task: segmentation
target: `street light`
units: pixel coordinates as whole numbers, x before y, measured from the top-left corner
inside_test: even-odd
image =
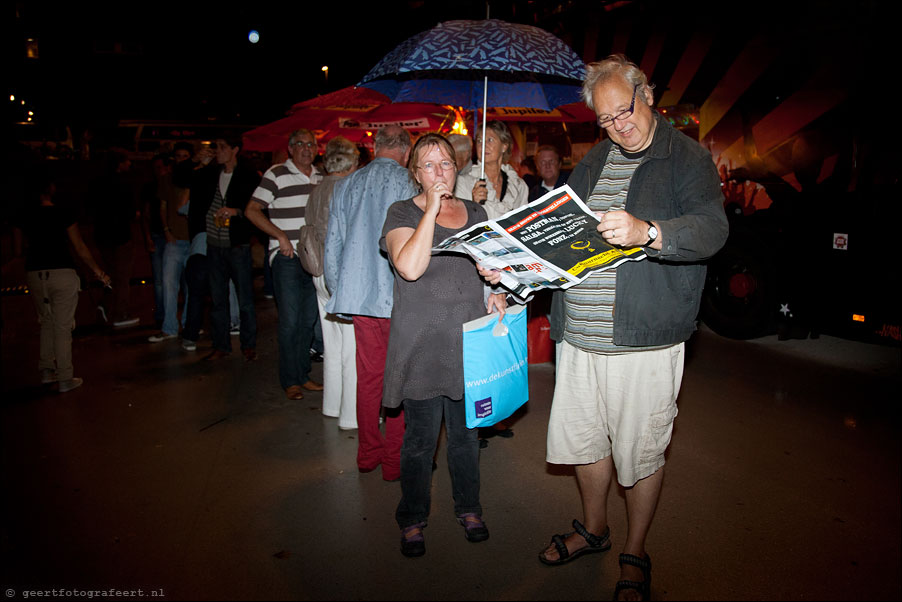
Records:
[[[328,75],[329,67],[325,65],[320,69],[324,72],[325,77],[325,81],[328,82]]]

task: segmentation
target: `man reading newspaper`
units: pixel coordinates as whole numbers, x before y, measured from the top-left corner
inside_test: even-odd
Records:
[[[709,154],[697,143],[679,132],[653,110],[652,88],[639,68],[621,55],[588,65],[582,96],[607,135],[576,167],[567,183],[602,217],[596,229],[609,244],[624,249],[644,247],[648,256],[644,261],[620,263],[616,268],[595,272],[582,282],[556,293],[552,309],[552,338],[560,342],[556,371],[556,383],[548,430],[546,459],[549,463],[574,465],[584,512],[583,522],[573,520],[573,532],[554,536],[538,558],[547,565],[561,565],[587,553],[604,552],[612,547],[611,539],[617,535],[623,550],[619,557],[621,571],[613,599],[650,600],[651,560],[644,546],[661,491],[666,450],[670,441],[683,368],[684,342],[694,330],[706,273],[703,261],[720,250],[728,234],[719,177]],[[607,499],[614,471],[625,492],[628,528],[625,534],[612,534],[608,524]],[[482,268],[481,273],[497,283],[501,275]]]

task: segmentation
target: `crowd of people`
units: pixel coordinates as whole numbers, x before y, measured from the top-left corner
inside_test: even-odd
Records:
[[[515,142],[504,122],[492,121],[474,138],[425,134],[414,141],[402,127],[386,126],[375,134],[374,159],[358,170],[359,149],[340,136],[329,141],[319,165],[315,134],[302,128],[289,136],[286,160],[260,173],[241,158],[241,138],[225,134],[198,152],[186,144],[154,159],[154,181],[142,190],[143,234],[154,259],[156,314],[161,331],[148,339],[155,344],[179,337],[185,350],[194,351],[203,326],[208,323],[212,347],[204,361],[217,361],[229,356],[236,333],[244,360],[255,362],[257,334],[250,241],[253,232],[268,240],[265,260],[278,313],[279,385],[289,400],[301,400],[308,392],[323,392],[322,413],[338,418],[338,428],[358,430],[357,466],[362,474],[380,469],[383,480],[400,482],[401,496],[396,513],[402,555],[423,556],[438,431],[444,423],[455,514],[469,542],[482,542],[490,537],[480,502],[479,434],[465,423],[461,324],[488,313],[504,314],[508,302],[497,272],[477,265],[464,255],[431,251],[444,238],[519,207],[567,182],[599,218],[598,231],[610,245],[643,248],[649,258],[593,274],[581,284],[555,293],[551,305],[552,338],[557,342],[557,378],[547,436],[547,462],[575,466],[584,512],[569,534],[555,535],[538,560],[554,566],[613,547],[606,502],[613,474],[625,491],[628,523],[615,599],[649,599],[652,565],[644,544],[659,499],[683,368],[684,342],[693,332],[705,275],[704,261],[722,246],[728,233],[718,175],[707,151],[677,131],[653,110],[653,89],[643,73],[620,54],[589,65],[582,95],[606,135],[566,178],[558,148],[540,145],[533,159],[536,174],[529,185],[509,163]],[[131,162],[117,153],[98,188],[94,237],[102,258],[102,269],[84,245],[73,217],[53,204],[54,183],[45,181],[21,224],[28,245],[28,275],[41,325],[41,382],[58,382],[61,393],[79,386],[71,361],[71,333],[78,282],[66,242],[107,288],[109,319],[117,327],[135,323],[128,304],[128,282],[136,246],[128,226],[137,216],[122,182]],[[311,380],[311,354],[318,330],[322,337],[324,383]],[[211,299],[207,322],[203,305]]]

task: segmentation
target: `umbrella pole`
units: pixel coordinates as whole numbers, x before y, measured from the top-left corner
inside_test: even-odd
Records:
[[[481,174],[480,179],[485,180],[485,158],[484,160],[486,133],[486,121],[487,99],[487,83],[488,79],[486,74],[484,78],[484,97],[483,101],[482,124],[481,151]]]

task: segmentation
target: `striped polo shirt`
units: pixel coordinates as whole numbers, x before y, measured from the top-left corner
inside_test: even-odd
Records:
[[[268,217],[273,224],[284,232],[295,250],[299,240],[301,227],[306,224],[305,217],[306,207],[311,190],[322,180],[322,175],[314,168],[310,178],[302,173],[290,158],[286,162],[271,167],[264,175],[251,200],[268,209]],[[279,248],[279,241],[271,237],[268,252],[272,261]]]
[[[614,345],[613,338],[617,268],[592,273],[582,282],[566,290],[564,299],[565,317],[564,340],[581,350],[592,353],[607,354],[639,351],[659,347],[626,347]],[[624,209],[631,179],[636,169],[642,162],[645,152],[635,153],[623,153],[617,145],[613,145],[601,174],[587,200],[588,207],[593,211],[603,212]]]

